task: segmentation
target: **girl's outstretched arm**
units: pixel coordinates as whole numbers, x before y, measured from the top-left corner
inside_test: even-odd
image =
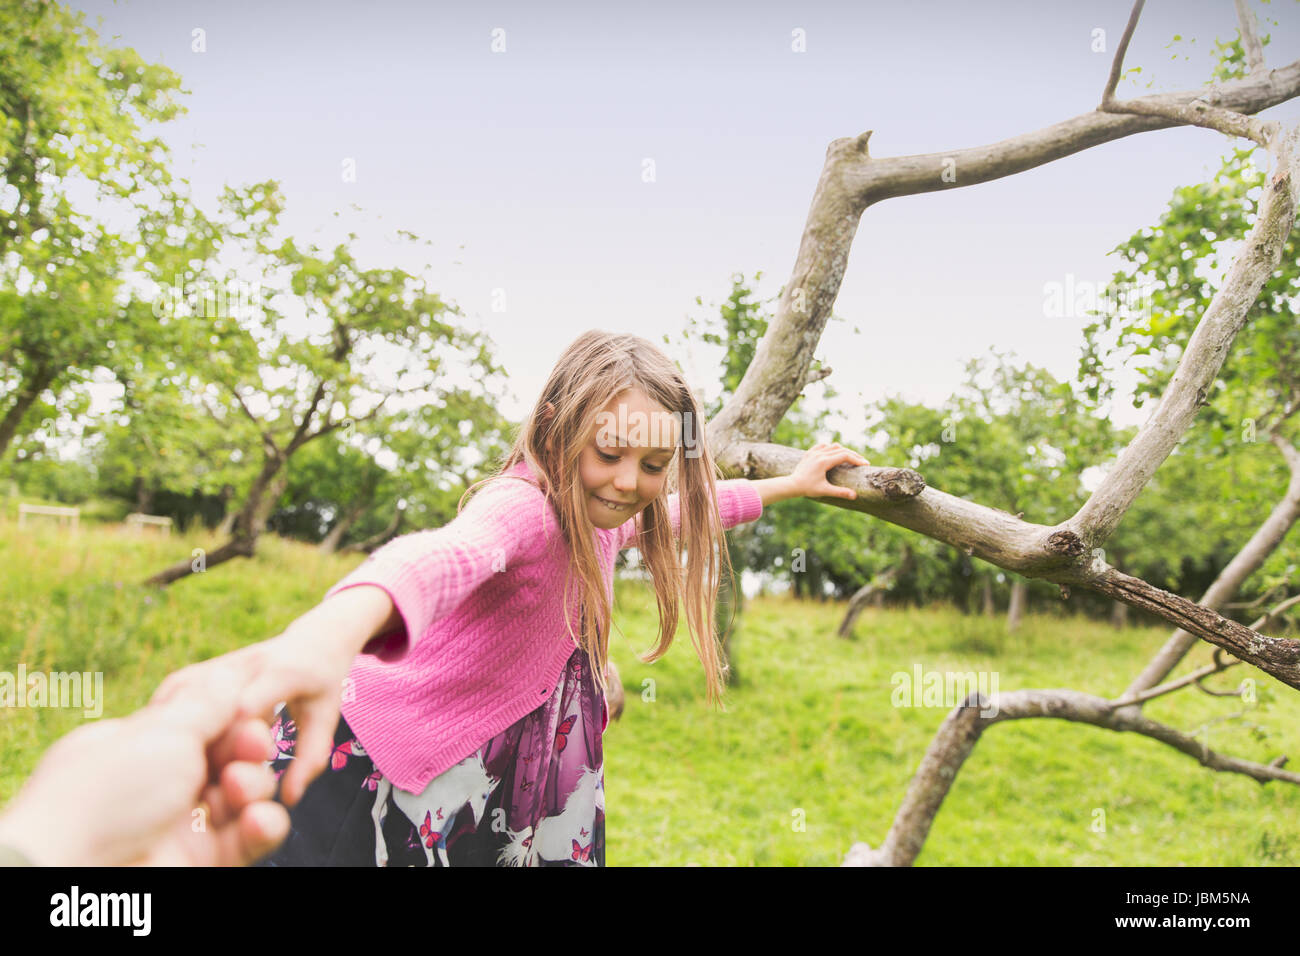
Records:
[[[376,638],[388,635],[391,639],[373,651],[391,661],[399,658],[426,632],[431,622],[451,610],[483,580],[530,558],[536,542],[533,528],[541,526],[532,510],[542,511],[544,499],[530,486],[512,483],[480,490],[452,522],[439,529],[410,534],[389,543],[331,589],[323,601],[291,623],[280,635],[215,659],[239,668],[245,689],[240,712],[271,721],[277,703],[288,703],[298,730],[295,758],[282,779],[281,798],[289,807],[295,804],[310,783],[327,765],[341,711],[345,680],[354,659]],[[188,666],[167,678],[153,697],[155,703],[186,692],[214,661]]]
[[[816,445],[809,449],[790,475],[767,479],[735,479],[718,483],[720,505],[722,509],[723,527],[728,529],[741,522],[757,520],[769,504],[795,497],[838,497],[851,499],[857,496],[853,490],[832,484],[827,478],[827,471],[839,465],[865,466],[871,464],[863,456],[836,443]],[[642,529],[642,515],[638,514],[619,529],[617,541],[620,549],[635,547]],[[675,535],[680,533],[680,498],[675,492],[667,496],[669,519]],[[724,493],[724,489],[731,488],[733,493],[736,485],[748,486],[742,496]],[[758,495],[759,503],[750,508],[744,501],[752,502],[754,492]],[[731,510],[726,510],[729,501]]]

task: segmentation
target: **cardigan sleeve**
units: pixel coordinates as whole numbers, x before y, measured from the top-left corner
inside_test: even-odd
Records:
[[[755,521],[762,515],[763,507],[761,495],[749,479],[740,478],[715,482],[721,523],[724,529],[730,529],[742,523]],[[617,529],[619,550],[634,547],[640,528],[640,514],[626,522]],[[681,524],[679,495],[675,493],[667,495],[668,510],[674,536],[680,535]]]
[[[535,560],[546,508],[544,495],[534,486],[518,479],[504,479],[489,483],[472,496],[458,516],[441,528],[402,535],[382,547],[326,592],[326,599],[350,587],[365,585],[377,586],[388,594],[402,620],[403,628],[373,638],[362,650],[387,662],[398,662],[426,633],[434,621],[450,613],[490,576]]]

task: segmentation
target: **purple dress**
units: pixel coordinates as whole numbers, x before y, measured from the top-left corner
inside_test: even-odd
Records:
[[[575,649],[548,700],[432,781],[419,795],[398,788],[375,767],[344,719],[340,719],[329,764],[291,811],[291,832],[285,843],[259,866],[603,866],[605,862],[602,735],[608,723],[608,709],[584,650]],[[280,756],[268,763],[279,778],[294,757],[296,730],[292,717],[281,707],[273,728]]]

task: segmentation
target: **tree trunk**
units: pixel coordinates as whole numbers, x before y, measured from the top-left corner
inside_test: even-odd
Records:
[[[1128,605],[1118,601],[1112,602],[1111,617],[1111,625],[1117,629],[1122,629],[1128,627]]]
[[[15,436],[23,418],[42,393],[53,381],[57,374],[55,370],[37,366],[34,376],[21,385],[13,402],[0,420],[0,458],[6,453]]]
[[[894,588],[900,580],[911,574],[915,566],[914,555],[910,546],[905,545],[900,561],[857,591],[851,598],[845,615],[837,631],[837,636],[846,639],[853,639],[853,629],[856,619],[869,603],[880,608],[886,593]]]
[[[189,560],[178,562],[146,580],[144,584],[166,586],[191,574],[202,572],[237,557],[253,557],[257,540],[265,530],[266,522],[288,483],[288,476],[282,474],[285,458],[268,456],[258,477],[255,481],[244,504],[231,522],[231,539],[210,553],[201,552]]]
[[[814,561],[809,563],[805,578],[805,583],[808,589],[808,598],[822,602],[825,598],[823,580],[820,565]]]
[[[736,640],[740,627],[744,601],[744,596],[740,585],[739,574],[734,567],[732,575],[721,574],[719,581],[719,585],[715,607],[715,629],[721,640],[723,666],[727,669],[727,683],[731,686],[738,686],[740,682],[740,674],[735,659]]]
[[[993,592],[993,582],[991,576],[985,576],[982,587],[982,595],[983,615],[991,617],[996,615],[996,609]]]
[[[1012,580],[1010,599],[1007,615],[1007,633],[1014,633],[1020,625],[1026,605],[1027,591],[1027,581],[1016,575]]]
[[[398,508],[395,512],[394,516],[387,528],[370,538],[360,542],[349,545],[340,549],[338,553],[342,554],[358,552],[368,552],[382,544],[398,531],[404,519],[405,513],[404,509]]]
[[[331,554],[337,551],[342,538],[368,508],[369,502],[360,502],[355,505],[338,521],[321,542],[318,547],[322,553]]]
[[[155,491],[142,475],[137,475],[135,481],[136,500],[135,511],[140,514],[152,514]]]

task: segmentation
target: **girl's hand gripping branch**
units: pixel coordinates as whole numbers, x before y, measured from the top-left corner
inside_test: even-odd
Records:
[[[857,495],[852,489],[832,484],[827,477],[827,472],[838,465],[866,466],[871,462],[855,451],[845,448],[837,443],[820,443],[809,449],[791,474],[776,478],[754,480],[754,485],[758,488],[765,507],[773,502],[796,497],[837,497],[853,500]]]

